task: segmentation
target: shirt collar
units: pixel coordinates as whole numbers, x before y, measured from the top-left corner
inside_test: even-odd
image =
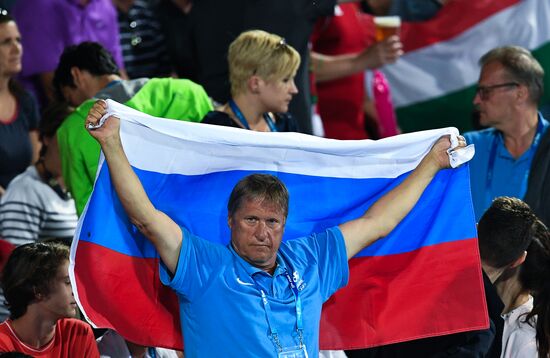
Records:
[[[523,154],[519,158],[515,159],[510,153],[505,146],[502,132],[499,130],[494,130],[496,136],[497,144],[497,154],[498,156],[514,160],[520,161],[528,159],[531,155],[531,149],[534,144],[534,142],[539,130],[539,126],[542,126],[542,131],[541,135],[543,135],[548,122],[545,120],[540,112],[538,112],[537,131],[529,149]]]

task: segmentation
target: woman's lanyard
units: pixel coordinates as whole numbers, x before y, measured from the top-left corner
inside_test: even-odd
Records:
[[[230,104],[231,109],[245,129],[250,130],[250,127],[245,117],[239,108],[233,100],[234,99],[230,99],[228,103]],[[271,118],[267,113],[263,113],[263,117],[267,124],[271,132],[277,132],[277,128],[276,128],[275,124]]]
[[[279,331],[275,326],[271,308],[266,294],[264,290],[254,280],[256,287],[261,293],[261,298],[266,315],[267,321],[269,327],[270,333],[277,348],[279,352],[283,352],[283,347],[279,339]],[[303,330],[302,307],[301,298],[298,290],[287,269],[285,275],[293,292],[295,299],[296,321],[296,327],[299,339],[300,349],[304,348],[303,337]]]
[[[493,139],[489,156],[488,170],[487,172],[485,190],[486,200],[486,204],[490,205],[492,201],[493,197],[490,191],[493,180],[495,162],[496,158],[498,133],[493,137]],[[529,155],[533,156],[539,144],[542,135],[543,129],[543,124],[541,119],[538,120],[537,130],[531,146],[529,149]],[[523,197],[526,187],[530,171],[530,168],[528,168],[525,173],[524,177],[522,181],[521,189],[524,193],[520,193],[520,197]]]

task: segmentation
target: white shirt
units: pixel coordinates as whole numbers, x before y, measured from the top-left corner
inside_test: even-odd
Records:
[[[530,312],[533,307],[533,297],[530,295],[528,301],[506,314],[502,315],[504,323],[501,358],[514,358],[518,357],[527,358],[531,357],[536,358],[538,357],[536,342],[536,316],[528,321],[530,322],[525,322],[525,314]]]

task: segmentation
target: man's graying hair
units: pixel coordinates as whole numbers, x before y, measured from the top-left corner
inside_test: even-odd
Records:
[[[492,49],[480,58],[479,63],[482,67],[488,64],[495,62],[502,64],[506,70],[509,76],[509,80],[524,85],[528,87],[530,99],[534,104],[538,104],[543,95],[544,83],[543,85],[544,71],[540,64],[529,51],[524,48],[517,46],[505,46]]]
[[[288,191],[284,184],[275,176],[266,174],[252,174],[240,180],[233,189],[228,202],[228,215],[232,217],[241,206],[244,200],[261,200],[272,204],[279,208],[283,213],[285,217],[288,215],[289,195]]]

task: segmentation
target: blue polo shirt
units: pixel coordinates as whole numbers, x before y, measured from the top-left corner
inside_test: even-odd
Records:
[[[160,267],[160,277],[162,282],[173,289],[179,297],[180,315],[183,332],[186,357],[277,357],[277,349],[271,338],[265,311],[258,285],[266,292],[271,309],[274,325],[278,330],[281,344],[286,347],[299,345],[296,323],[295,297],[291,289],[285,272],[289,273],[298,288],[302,303],[304,331],[304,342],[310,357],[319,356],[319,327],[322,304],[338,289],[347,284],[349,272],[344,239],[338,226],[317,234],[281,243],[277,258],[277,265],[273,276],[249,264],[235,253],[231,245],[224,246],[199,238],[183,228],[183,240],[176,272],[173,278],[162,263]]]
[[[500,196],[508,196],[522,199],[526,194],[528,178],[532,160],[536,151],[533,143],[530,149],[516,159],[511,155],[505,146],[501,132],[493,128],[470,132],[464,134],[468,144],[475,144],[475,156],[470,162],[470,181],[476,221],[478,221],[494,199]],[[493,168],[492,180],[487,179],[490,166],[490,157],[493,146],[495,146],[495,156]],[[539,112],[539,120],[542,124],[542,136],[548,128],[549,124]]]

